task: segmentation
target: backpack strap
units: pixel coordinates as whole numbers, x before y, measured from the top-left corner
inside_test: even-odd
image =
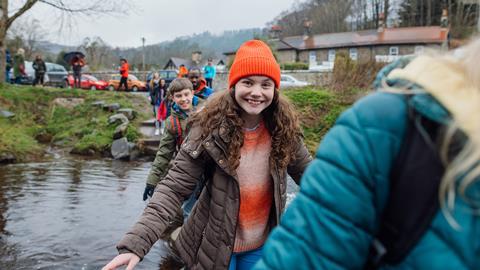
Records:
[[[171,125],[173,128],[173,132],[176,136],[177,149],[181,145],[183,141],[183,137],[181,124],[179,119],[178,116],[174,115],[173,115],[170,117]]]
[[[441,125],[415,113],[411,108],[404,140],[390,172],[390,187],[388,201],[382,214],[378,233],[372,243],[368,259],[364,269],[377,269],[386,264],[397,264],[401,262],[418,242],[429,227],[439,208],[438,190],[444,171],[435,143]]]

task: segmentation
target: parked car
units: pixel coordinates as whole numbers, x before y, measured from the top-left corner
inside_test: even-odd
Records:
[[[80,88],[84,89],[97,90],[104,90],[108,88],[108,82],[101,80],[99,80],[95,77],[91,75],[83,74],[82,73],[81,78]],[[68,75],[67,79],[65,82],[67,87],[70,88],[74,87],[74,79],[73,75]]]
[[[48,86],[61,87],[66,87],[65,81],[67,80],[68,73],[64,67],[60,65],[53,63],[45,62],[47,70],[44,76],[44,85]],[[25,71],[26,75],[22,76],[20,80],[20,84],[25,85],[32,85],[35,77],[35,71],[33,68],[33,62],[29,61],[25,61]],[[13,69],[9,72],[11,72],[10,76],[13,82]]]
[[[58,64],[46,62],[47,71],[46,71],[44,79],[44,85],[58,87],[65,87],[65,80],[67,79],[68,73],[64,66]]]
[[[154,73],[157,72],[159,73],[160,77],[160,78],[164,79],[166,83],[166,87],[168,87],[171,82],[178,76],[178,72],[175,70],[160,70],[158,71],[153,71],[147,74],[146,81],[146,86],[148,91],[149,87],[149,84]]]
[[[281,75],[280,87],[283,88],[298,87],[302,87],[310,85],[308,82],[302,81],[301,81],[290,75]]]
[[[147,90],[145,82],[141,81],[135,76],[130,74],[127,81],[128,89],[134,92],[141,91],[145,91]],[[120,79],[121,75],[117,74],[113,74],[108,82],[108,90],[112,91],[117,90],[120,83]],[[122,86],[122,90],[124,89]]]
[[[26,75],[23,75],[20,79],[20,84],[23,85],[32,85],[35,77],[35,72],[32,66],[32,62],[30,61],[25,61],[25,71]],[[13,67],[10,71],[9,77],[10,77],[12,83],[14,82],[13,69]]]

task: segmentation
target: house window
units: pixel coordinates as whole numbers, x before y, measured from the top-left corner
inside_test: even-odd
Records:
[[[329,49],[328,52],[328,62],[333,62],[335,61],[335,57],[336,53],[334,49]]]
[[[389,50],[389,55],[396,56],[400,55],[399,54],[399,48],[395,46],[396,47],[390,47]]]
[[[415,46],[414,51],[416,55],[423,54],[424,50],[424,46],[420,45],[419,46]]]
[[[357,48],[350,48],[349,51],[349,55],[352,60],[358,60],[358,55]]]

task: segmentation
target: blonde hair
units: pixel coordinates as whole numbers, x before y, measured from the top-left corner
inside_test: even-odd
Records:
[[[450,225],[456,229],[460,229],[459,224],[455,220],[452,214],[455,206],[455,200],[458,194],[463,198],[472,209],[475,214],[480,213],[480,200],[477,198],[469,198],[466,193],[467,189],[475,183],[479,181],[480,177],[480,115],[471,115],[467,116],[473,119],[455,119],[455,115],[445,128],[440,143],[439,151],[442,162],[445,167],[445,171],[441,181],[438,193],[440,206],[443,213]],[[464,74],[467,81],[467,86],[474,88],[479,94],[475,96],[480,98],[480,68],[476,62],[480,53],[480,38],[476,38],[466,46],[456,50],[448,54],[440,55],[438,52],[430,54],[447,64],[450,67],[459,70]],[[410,94],[427,93],[423,90],[407,90],[412,84],[399,88],[389,86],[384,79],[382,83],[382,90],[387,92],[399,94]],[[467,135],[461,128],[459,124],[459,120],[473,120],[467,122],[476,124],[474,128],[469,130]],[[462,149],[453,149],[460,145]],[[452,152],[456,155],[451,156]]]
[[[454,204],[457,193],[471,206],[473,211],[478,214],[480,207],[480,200],[477,198],[469,198],[466,193],[467,189],[480,179],[480,115],[469,116],[477,119],[471,122],[476,124],[472,132],[465,134],[467,140],[458,154],[449,161],[448,155],[453,144],[465,137],[458,134],[462,133],[455,119],[448,125],[443,140],[440,151],[441,157],[446,169],[440,185],[439,193],[440,205],[447,219],[453,227],[459,229],[460,227],[451,214],[454,208]],[[460,53],[457,52],[455,57],[451,55],[446,57],[446,60],[459,67],[463,70],[467,80],[468,85],[480,92],[480,69],[477,62],[480,54],[480,38],[476,38],[466,46],[462,48]]]

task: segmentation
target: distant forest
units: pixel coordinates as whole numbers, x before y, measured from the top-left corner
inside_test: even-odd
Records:
[[[288,11],[284,11],[262,28],[226,31],[217,35],[207,32],[180,37],[173,40],[145,46],[145,65],[147,70],[163,68],[170,57],[190,58],[193,51],[201,51],[204,58],[222,58],[224,52],[233,51],[243,42],[249,39],[258,38],[267,39],[270,34],[270,29],[277,29],[279,34],[284,36],[303,35],[307,31],[312,34],[352,31],[377,28],[381,23],[385,23],[387,27],[399,27],[441,25],[442,13],[448,20],[443,22],[450,26],[452,38],[463,39],[468,37],[477,31],[478,20],[480,8],[477,0],[307,0],[296,2]],[[105,70],[116,68],[120,57],[126,57],[134,68],[141,69],[143,51],[141,47],[125,49],[111,46],[98,37],[86,37],[79,47],[68,47],[55,44],[42,40],[42,28],[37,20],[23,20],[9,30],[7,48],[14,48],[23,47],[26,51],[26,59],[32,59],[37,52],[45,55],[48,62],[55,62],[68,66],[63,61],[62,56],[66,51],[79,50],[85,52],[89,66],[93,70]]]

